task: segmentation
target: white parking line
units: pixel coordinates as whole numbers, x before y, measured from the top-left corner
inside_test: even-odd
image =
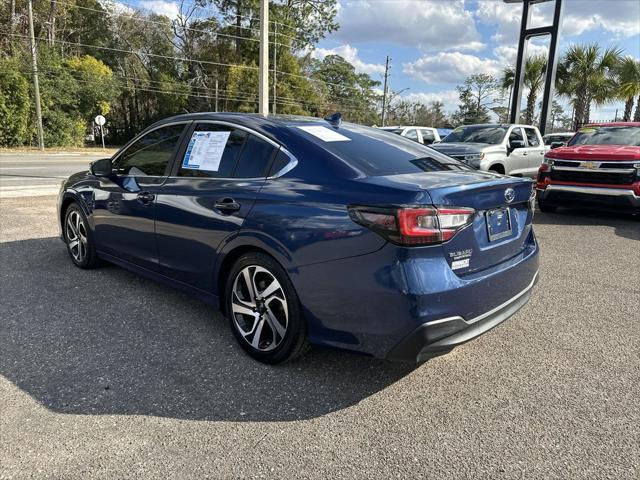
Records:
[[[28,197],[42,196],[57,195],[59,191],[60,187],[58,184],[47,184],[43,185],[28,185],[14,186],[0,187],[0,199],[5,198]]]

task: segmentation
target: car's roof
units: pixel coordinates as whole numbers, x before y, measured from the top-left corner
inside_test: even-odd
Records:
[[[290,126],[290,125],[314,123],[322,123],[327,121],[320,118],[304,116],[288,115],[264,115],[253,113],[215,112],[202,112],[198,113],[193,113],[178,115],[166,118],[154,124],[156,126],[166,123],[185,121],[212,120],[227,121],[242,124],[249,123],[253,125],[267,126],[271,125]]]
[[[401,126],[391,126],[379,127],[379,128],[384,130],[399,129],[414,128],[423,129],[436,130],[436,128],[432,127],[421,126],[413,125],[403,125]]]
[[[537,128],[532,125],[524,124],[513,123],[515,124],[504,123],[500,124],[501,123],[488,123],[484,124],[479,124],[461,125],[455,128],[472,127],[501,127],[508,128],[513,126],[514,127],[518,127]]]
[[[554,133],[550,133],[543,135],[546,137],[555,135],[564,136],[571,136],[575,135],[575,132],[552,132]]]
[[[640,122],[597,122],[595,123],[589,123],[582,126],[585,127],[606,126],[617,126],[615,127],[623,126],[627,126],[640,127]]]

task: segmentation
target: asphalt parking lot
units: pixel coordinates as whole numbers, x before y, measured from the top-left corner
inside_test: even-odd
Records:
[[[542,248],[540,281],[529,304],[503,325],[476,340],[418,367],[387,363],[344,352],[317,349],[295,363],[279,367],[263,366],[242,353],[221,316],[197,300],[112,266],[85,272],[73,267],[56,233],[54,196],[33,187],[33,195],[0,193],[0,478],[510,478],[589,478],[636,479],[640,474],[640,286],[640,222],[630,217],[575,211],[535,215],[536,231]]]

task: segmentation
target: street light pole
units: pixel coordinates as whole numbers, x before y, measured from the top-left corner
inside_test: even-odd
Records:
[[[269,14],[268,10],[269,4],[268,0],[261,0],[260,7],[260,36],[259,59],[259,113],[263,115],[268,115],[269,111],[268,72],[268,56],[269,38],[268,34],[269,30]]]
[[[30,40],[30,45],[32,61],[32,72],[34,88],[35,105],[37,126],[38,146],[40,150],[44,150],[43,130],[41,109],[40,94],[38,76],[35,39],[33,21],[32,0],[28,0],[28,16]]]

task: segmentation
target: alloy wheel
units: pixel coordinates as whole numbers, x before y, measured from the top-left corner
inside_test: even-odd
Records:
[[[274,350],[283,340],[287,331],[289,315],[286,297],[282,286],[273,274],[262,266],[252,265],[244,268],[236,275],[231,294],[230,309],[235,325],[245,341],[255,349],[264,352]]]
[[[82,263],[85,259],[87,255],[87,232],[85,224],[79,212],[74,210],[67,216],[66,231],[67,244],[70,252],[73,257],[78,263]]]

